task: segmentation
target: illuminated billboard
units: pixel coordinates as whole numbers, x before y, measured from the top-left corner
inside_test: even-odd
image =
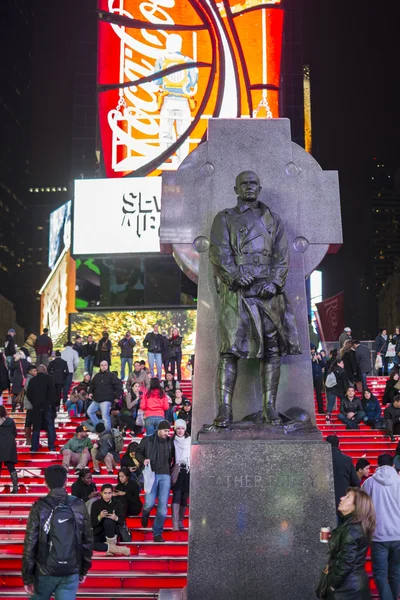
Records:
[[[161,177],[134,177],[136,178],[110,179],[76,180],[74,186],[73,235],[73,256],[83,256],[160,252],[159,233],[161,205]]]
[[[66,203],[50,213],[49,224],[49,250],[48,267],[52,270],[63,251],[70,249],[71,237],[71,200]]]
[[[78,334],[84,337],[91,333],[96,343],[101,339],[103,331],[107,331],[112,344],[111,361],[112,370],[120,371],[120,357],[121,351],[118,345],[119,340],[123,338],[127,331],[130,331],[136,342],[134,349],[134,359],[139,360],[143,359],[147,361],[147,350],[143,345],[143,341],[147,333],[152,331],[154,323],[159,323],[160,331],[169,333],[171,326],[177,327],[183,339],[182,344],[182,379],[190,379],[191,373],[187,367],[187,362],[195,350],[195,339],[197,311],[193,309],[140,310],[79,312],[71,315],[70,320],[70,335],[72,339]]]
[[[40,291],[41,297],[41,331],[45,328],[49,328],[49,334],[52,339],[54,344],[60,343],[61,339],[66,338],[68,327],[68,316],[70,312],[75,312],[75,262],[70,256],[69,250],[64,250]]]
[[[103,157],[106,177],[121,177],[131,174],[143,176],[177,168],[182,161],[205,137],[209,117],[233,118],[240,117],[278,117],[283,23],[282,0],[99,0],[99,51],[98,60],[99,112]]]

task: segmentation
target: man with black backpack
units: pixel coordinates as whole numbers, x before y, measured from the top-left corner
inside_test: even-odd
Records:
[[[93,534],[88,513],[84,502],[74,496],[68,496],[65,486],[68,472],[60,465],[52,465],[45,470],[45,482],[50,491],[48,495],[34,503],[30,512],[25,536],[22,563],[22,576],[25,592],[35,600],[49,600],[54,595],[55,600],[74,600],[80,583],[83,583],[90,568],[93,549]]]

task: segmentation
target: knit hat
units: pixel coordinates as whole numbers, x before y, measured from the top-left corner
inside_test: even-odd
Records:
[[[168,429],[168,430],[170,429],[170,425],[169,421],[165,420],[161,420],[158,426],[158,430]]]
[[[350,327],[346,327],[345,326],[344,331],[349,332],[351,332],[352,331]]]
[[[174,427],[175,431],[178,427],[183,427],[186,431],[187,427],[187,424],[185,420],[181,419],[177,419],[175,422]]]
[[[189,400],[185,400],[183,403],[183,406],[191,406],[191,402]]]
[[[85,371],[83,374],[83,378],[84,377],[87,375],[89,375],[89,372]]]

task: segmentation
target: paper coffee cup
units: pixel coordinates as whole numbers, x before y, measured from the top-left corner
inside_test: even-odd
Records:
[[[329,527],[321,527],[320,532],[320,541],[323,543],[328,543],[329,540],[331,535],[331,528]]]

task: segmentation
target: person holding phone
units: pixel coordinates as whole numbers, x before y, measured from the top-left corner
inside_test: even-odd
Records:
[[[122,507],[119,501],[113,497],[114,490],[112,485],[107,483],[102,485],[101,490],[101,498],[92,504],[91,513],[91,521],[94,537],[94,550],[107,553],[107,555],[130,555],[130,548],[117,545],[117,539],[119,531],[119,527],[125,527],[125,520]]]

